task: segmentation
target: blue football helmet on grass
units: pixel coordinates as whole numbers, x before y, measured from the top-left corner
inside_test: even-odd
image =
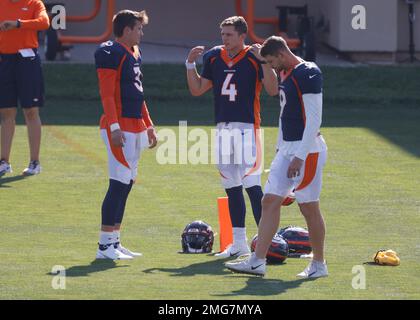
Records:
[[[182,239],[182,249],[183,253],[211,253],[213,245],[214,239],[214,234],[210,225],[203,221],[199,220],[190,223],[186,226],[182,234],[181,241]]]

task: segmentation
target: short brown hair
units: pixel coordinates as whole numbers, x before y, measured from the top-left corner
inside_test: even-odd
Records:
[[[243,34],[247,34],[248,30],[248,26],[246,20],[241,16],[233,16],[226,19],[220,24],[220,28],[224,27],[225,26],[234,26],[235,32],[236,30],[239,34],[239,35]]]
[[[137,21],[141,22],[145,26],[148,22],[148,18],[147,14],[145,10],[139,12],[128,10],[122,10],[115,15],[113,19],[113,32],[116,37],[122,37],[125,27],[129,27],[129,28],[133,29]]]
[[[271,36],[265,40],[260,51],[261,56],[265,57],[268,55],[274,56],[278,56],[279,51],[283,51],[287,50],[288,51],[290,50],[288,46],[286,41],[281,37],[277,36]]]

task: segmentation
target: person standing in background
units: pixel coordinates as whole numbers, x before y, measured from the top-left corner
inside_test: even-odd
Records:
[[[30,161],[28,167],[22,171],[24,175],[33,175],[41,173],[40,158],[41,130],[41,122],[38,109],[44,105],[44,83],[40,58],[38,52],[38,43],[37,32],[49,28],[50,22],[44,5],[41,0],[0,0],[0,48],[0,97],[1,141],[0,170],[0,177],[7,173],[11,173],[10,154],[15,128],[15,121],[18,103],[19,102],[23,110],[25,121],[27,126],[30,152]]]

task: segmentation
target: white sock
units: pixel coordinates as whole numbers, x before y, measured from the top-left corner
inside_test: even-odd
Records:
[[[113,232],[106,232],[102,231],[100,232],[99,243],[101,245],[105,245],[113,243],[113,237],[114,239]]]
[[[238,247],[247,246],[246,228],[233,228],[233,246]]]
[[[252,264],[259,264],[266,263],[266,259],[261,259],[256,256],[255,252],[253,252],[251,256],[251,260],[250,260]]]
[[[113,243],[120,242],[120,231],[118,230],[119,231],[114,230],[113,235]]]

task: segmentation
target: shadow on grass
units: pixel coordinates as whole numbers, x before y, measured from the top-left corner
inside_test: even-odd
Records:
[[[26,178],[24,175],[20,175],[11,177],[0,178],[0,188],[10,188],[10,186],[4,184],[11,183],[17,181],[18,181],[22,180]]]
[[[286,281],[277,279],[267,279],[259,277],[253,276],[245,277],[247,276],[241,276],[241,278],[247,277],[246,285],[244,288],[227,293],[223,294],[212,294],[212,296],[219,297],[227,297],[248,295],[251,296],[270,296],[275,295],[282,294],[291,289],[298,288],[302,283],[317,280],[315,279],[299,279],[290,281]],[[237,276],[234,277],[238,278]]]
[[[216,260],[192,264],[184,267],[178,268],[152,268],[144,270],[143,272],[146,273],[162,272],[171,273],[171,276],[184,276],[207,275],[205,274],[214,275],[226,275],[230,272],[224,267],[223,260],[218,259]]]
[[[93,261],[88,265],[83,265],[73,266],[65,270],[66,277],[84,277],[90,274],[116,268],[127,267],[127,265],[117,265],[115,261],[107,259],[98,259]],[[49,272],[48,275],[55,276],[58,274]]]
[[[389,265],[381,264],[383,265],[374,262],[370,262],[370,261],[368,262],[364,262],[363,265],[366,265],[376,267],[395,267],[399,265]]]

